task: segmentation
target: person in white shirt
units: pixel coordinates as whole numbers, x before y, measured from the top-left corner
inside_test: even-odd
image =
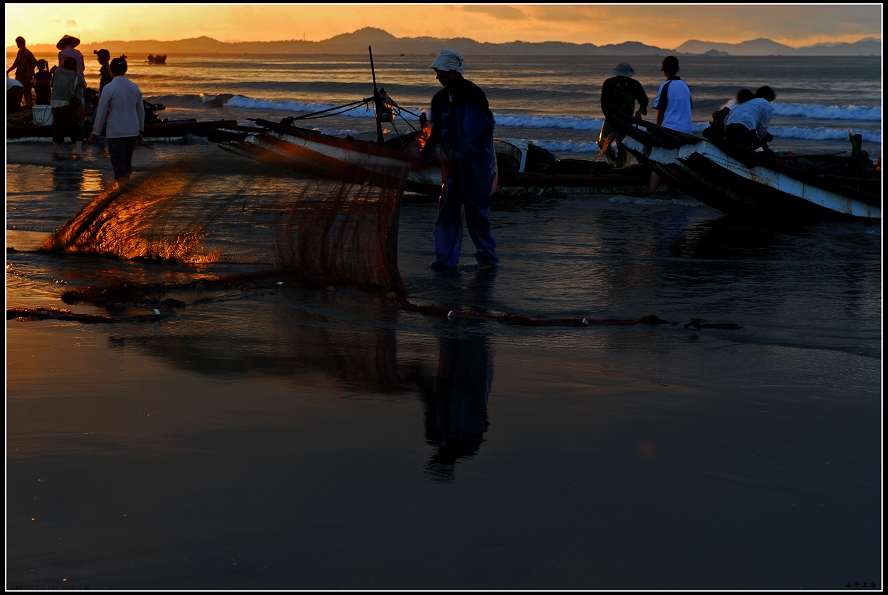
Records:
[[[661,70],[667,79],[659,88],[652,107],[657,110],[657,124],[665,128],[688,134],[692,133],[691,115],[692,111],[692,99],[691,92],[687,84],[678,76],[679,68],[679,60],[674,56],[668,56],[661,62]],[[650,194],[653,195],[660,183],[660,176],[652,170],[650,181]]]
[[[734,107],[729,113],[725,121],[725,132],[726,138],[741,146],[754,150],[760,146],[766,151],[770,150],[766,143],[774,138],[768,133],[767,128],[773,115],[774,109],[771,103],[776,97],[776,93],[769,86],[763,86],[756,90],[755,97]]]
[[[133,172],[132,159],[135,146],[141,144],[145,121],[145,114],[142,93],[138,86],[126,77],[127,63],[123,58],[116,58],[109,63],[112,79],[102,90],[95,116],[92,132],[86,143],[91,144],[98,138],[97,134],[106,126],[106,139],[115,179],[120,184],[128,179]]]

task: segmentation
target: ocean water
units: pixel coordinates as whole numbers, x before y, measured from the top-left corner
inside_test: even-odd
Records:
[[[732,100],[739,88],[754,89],[769,84],[778,93],[771,128],[775,149],[849,151],[848,130],[863,135],[864,147],[874,158],[881,155],[882,85],[880,57],[711,57],[689,56],[680,58],[680,75],[692,87],[694,132],[699,133],[707,126],[712,114]],[[235,119],[244,124],[257,117],[276,121],[283,117],[305,115],[372,96],[372,74],[368,55],[268,56],[179,55],[170,57],[166,65],[150,65],[144,57],[130,56],[128,76],[140,86],[147,100],[167,106],[162,118]],[[629,60],[652,103],[661,82],[660,57],[557,57],[469,56],[465,62],[466,76],[486,91],[496,118],[498,137],[527,139],[562,156],[581,157],[599,152],[596,143],[602,123],[600,104],[601,84],[620,60]],[[404,110],[403,116],[414,125],[420,109],[427,108],[432,95],[440,88],[429,65],[435,56],[383,56],[373,56],[377,81]],[[343,116],[305,122],[332,134],[363,132],[373,128],[373,112],[363,106]],[[98,64],[88,57],[87,84],[98,87]],[[406,132],[409,124],[400,119],[394,124]],[[656,119],[652,109],[647,118]]]
[[[495,199],[491,219],[502,267],[477,272],[467,234],[459,270],[442,274],[430,270],[435,204],[403,204],[398,235],[398,265],[411,301],[536,318],[638,319],[653,313],[668,324],[532,327],[410,311],[375,293],[348,287],[239,288],[211,294],[175,294],[188,306],[154,322],[7,321],[7,588],[222,589],[837,589],[864,585],[881,589],[882,233],[881,222],[775,224],[734,220],[679,193],[656,198],[575,193]],[[6,308],[64,307],[83,314],[120,315],[94,306],[63,304],[62,290],[116,282],[169,283],[257,269],[234,261],[200,266],[37,252],[44,239],[112,185],[109,160],[100,147],[87,147],[82,159],[51,158],[48,142],[6,142]],[[694,124],[700,126],[740,88],[770,84],[778,91],[774,146],[820,151],[847,150],[847,129],[862,133],[871,155],[881,155],[881,77],[878,59],[682,58],[682,72],[695,94]],[[370,96],[369,66],[362,56],[267,57],[169,56],[167,66],[142,65],[131,56],[132,77],[169,118],[281,118]],[[466,75],[487,90],[501,136],[531,139],[563,156],[592,156],[601,116],[597,107],[600,82],[620,59],[469,58]],[[193,176],[187,191],[222,202],[256,166],[199,138],[148,142],[135,150],[135,178],[153,176],[164,165],[197,161],[213,172]],[[406,109],[420,110],[437,89],[427,56],[374,57],[378,82]],[[369,131],[373,117],[361,107],[351,116],[316,121],[327,132]],[[652,99],[661,76],[656,58],[630,59]],[[270,187],[302,183],[282,172],[263,171]],[[740,328],[694,328],[693,318]]]

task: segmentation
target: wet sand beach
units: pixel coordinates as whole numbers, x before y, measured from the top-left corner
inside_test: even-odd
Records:
[[[285,287],[175,294],[189,305],[156,322],[91,324],[54,320],[7,320],[7,588],[184,589],[839,589],[881,578],[881,223],[770,225],[735,221],[685,196],[557,195],[495,201],[491,219],[502,267],[476,271],[467,234],[459,270],[443,274],[429,270],[435,204],[405,204],[401,212],[397,260],[410,299],[418,303],[518,314],[532,318],[637,319],[654,313],[669,325],[531,327],[409,311],[380,294],[349,287]],[[46,143],[21,143],[7,162],[7,307],[53,307],[106,316],[98,306],[62,304],[63,290],[120,281],[165,282],[242,271],[237,265],[194,267],[34,251],[46,237],[110,185],[107,158],[91,147],[82,161],[51,161]],[[211,144],[148,143],[136,151],[134,180],[184,156],[210,160],[234,175],[240,163]],[[735,329],[686,327],[694,318],[740,326]],[[224,179],[202,189],[210,199],[231,189]]]

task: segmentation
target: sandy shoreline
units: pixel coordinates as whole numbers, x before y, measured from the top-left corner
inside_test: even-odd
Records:
[[[474,456],[459,458],[450,481],[427,471],[436,447],[428,443],[428,398],[411,377],[434,383],[445,342],[407,336],[396,353],[401,383],[388,393],[370,387],[384,375],[354,376],[378,348],[321,368],[300,368],[301,356],[277,369],[238,350],[238,343],[211,346],[167,328],[100,329],[53,322],[7,322],[8,507],[8,584],[87,585],[91,588],[621,588],[781,585],[785,588],[815,588],[844,575],[866,576],[879,556],[867,547],[879,532],[866,529],[871,512],[878,509],[878,482],[867,471],[878,459],[879,401],[849,393],[845,402],[811,400],[805,387],[774,389],[780,370],[760,369],[752,392],[734,377],[701,377],[681,366],[685,356],[673,354],[653,365],[631,354],[589,348],[582,357],[517,336],[498,338],[488,364],[494,382],[485,409],[490,424]],[[472,425],[470,388],[446,402],[454,426],[438,430],[453,439]],[[724,346],[697,360],[694,369],[719,369],[738,356]],[[842,533],[852,525],[858,546],[835,550],[823,540]],[[823,357],[814,367],[858,365],[860,359],[851,355]],[[631,343],[653,339],[657,332],[646,329],[618,335]],[[788,576],[783,568],[803,560],[806,576]],[[479,340],[469,332],[450,346],[459,349]],[[714,551],[724,565],[701,565]],[[333,342],[332,355],[354,341]]]
[[[521,327],[488,320],[455,320],[401,309],[378,294],[347,287],[232,291],[209,303],[179,295],[189,305],[160,322],[88,324],[7,320],[7,588],[212,589],[829,589],[878,578],[881,560],[881,226],[872,224],[817,224],[779,229],[739,224],[690,199],[585,195],[515,199],[494,209],[492,221],[503,266],[487,275],[466,266],[448,275],[429,271],[434,204],[405,205],[400,216],[398,262],[410,298],[419,302],[552,318],[575,316],[635,318],[653,314],[678,324],[613,327]],[[213,269],[30,251],[106,186],[105,157],[96,151],[76,167],[44,159],[41,146],[17,150],[17,163],[7,164],[7,244],[6,307],[68,307],[58,298],[65,289],[122,280],[181,282]],[[165,145],[135,151],[138,174],[186,155],[217,155],[212,146]],[[691,316],[741,325],[735,330],[685,328]],[[197,190],[223,198],[234,175]],[[471,241],[464,238],[463,264],[473,262]],[[103,313],[99,307],[77,304],[75,311]]]

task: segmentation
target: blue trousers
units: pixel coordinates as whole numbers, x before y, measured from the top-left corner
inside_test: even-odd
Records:
[[[492,180],[471,180],[459,175],[459,168],[453,168],[445,178],[437,216],[434,226],[434,241],[436,257],[431,266],[435,268],[454,267],[458,265],[463,235],[463,215],[471,238],[476,248],[475,258],[479,263],[498,264],[499,260],[495,254],[496,242],[491,232],[489,220],[490,198]]]
[[[133,170],[132,165],[132,158],[138,137],[123,137],[121,138],[107,138],[107,145],[115,179],[132,174]]]

